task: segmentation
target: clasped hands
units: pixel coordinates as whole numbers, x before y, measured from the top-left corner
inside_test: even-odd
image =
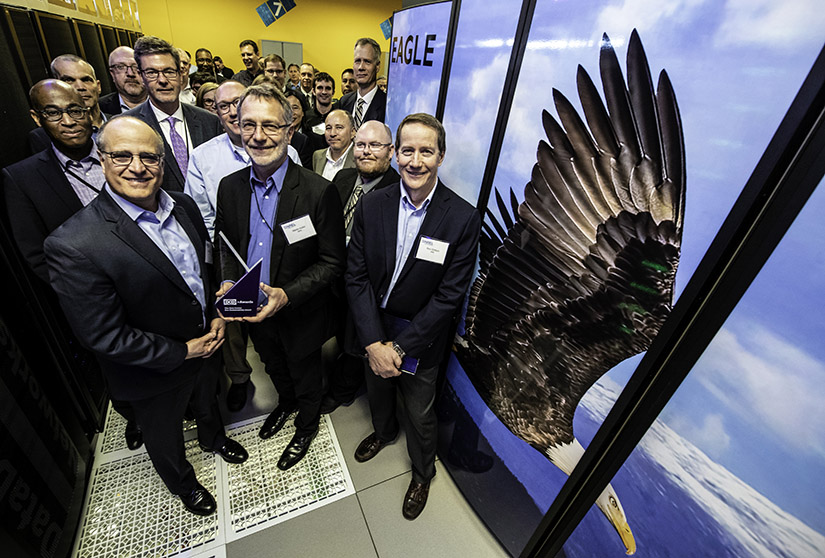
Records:
[[[187,351],[186,359],[197,358],[208,358],[223,344],[225,332],[225,321],[221,318],[214,318],[210,324],[210,331],[201,337],[186,341]]]
[[[392,346],[392,342],[376,342],[366,347],[371,370],[377,375],[383,378],[389,378],[399,376],[401,373],[400,367],[402,363],[402,359]]]
[[[268,299],[266,304],[258,307],[258,311],[256,315],[251,317],[223,317],[227,321],[242,321],[258,323],[273,315],[285,306],[288,302],[288,298],[285,292],[282,288],[268,286],[262,281],[259,286],[262,291],[266,294]],[[234,283],[227,281],[222,284],[220,290],[215,293],[218,298],[222,296],[232,287]]]

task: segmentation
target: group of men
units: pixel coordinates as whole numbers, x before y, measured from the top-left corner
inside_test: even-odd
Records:
[[[245,81],[257,65],[257,45],[240,43],[246,69],[220,84],[215,93],[216,115],[180,101],[186,69],[178,49],[158,37],[141,37],[132,50],[122,46],[111,53],[109,67],[117,93],[98,100],[100,86],[90,65],[77,57],[59,57],[52,69],[56,79],[39,81],[30,91],[31,114],[48,143],[40,152],[3,170],[3,188],[15,241],[35,274],[53,288],[76,336],[99,360],[116,410],[127,418],[126,442],[133,450],[143,444],[163,482],[191,512],[207,516],[217,509],[213,496],[198,482],[184,452],[181,424],[188,405],[197,421],[200,447],[238,465],[249,457],[242,445],[226,437],[215,394],[222,363],[231,380],[226,403],[231,411],[241,410],[250,395],[250,368],[245,356],[247,334],[278,393],[278,403],[258,431],[262,439],[272,438],[295,412],[295,433],[281,454],[277,467],[287,471],[304,457],[317,433],[321,414],[351,402],[365,381],[375,430],[355,450],[356,461],[368,461],[399,433],[395,393],[400,390],[412,472],[401,513],[412,520],[422,512],[435,471],[436,423],[434,404],[439,363],[474,266],[480,227],[478,211],[437,180],[446,149],[445,130],[432,115],[411,114],[400,123],[395,138],[383,122],[386,97],[376,86],[381,47],[370,38],[355,43],[353,73],[356,87],[323,116],[328,144],[313,171],[302,166],[291,145],[295,131],[293,108],[283,91],[283,60],[273,79],[249,86]],[[258,259],[262,267],[258,311],[253,317],[224,318],[214,304]],[[329,375],[327,393],[320,347],[334,335],[345,350]],[[318,73],[311,88],[316,108],[333,96],[323,77]],[[244,263],[231,256],[229,246],[245,258]],[[394,155],[399,172],[390,167]]]

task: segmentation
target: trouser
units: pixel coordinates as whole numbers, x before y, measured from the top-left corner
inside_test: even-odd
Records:
[[[413,480],[422,483],[429,482],[435,474],[435,458],[437,443],[437,420],[434,405],[435,401],[438,366],[419,369],[415,375],[403,373],[397,377],[384,379],[375,374],[366,363],[364,371],[374,430],[380,440],[389,442],[397,436],[399,427],[396,415],[396,390],[400,391],[406,411],[403,416],[406,435],[408,452],[412,465]]]
[[[191,401],[197,423],[198,441],[204,446],[214,450],[225,443],[226,437],[215,394],[219,360],[215,356],[205,360],[199,372],[193,379],[182,386],[148,398],[129,402],[142,433],[147,452],[156,470],[171,493],[179,495],[186,494],[197,488],[197,481],[193,467],[186,459],[185,454],[182,424],[187,403]]]
[[[255,349],[258,353],[278,393],[278,407],[289,410],[297,408],[299,412],[295,420],[296,435],[310,435],[317,430],[320,418],[320,407],[323,391],[323,369],[320,346],[305,357],[297,359],[291,356],[281,339],[274,324],[266,321],[260,324],[250,324],[249,333]]]
[[[252,369],[246,358],[247,352],[247,341],[248,337],[247,324],[240,322],[226,322],[225,341],[222,347],[224,366],[227,374],[233,384],[243,383],[249,380]]]

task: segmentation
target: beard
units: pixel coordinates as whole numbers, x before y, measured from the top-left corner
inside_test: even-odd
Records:
[[[359,165],[357,160],[356,163],[356,169],[359,173],[364,181],[367,182],[379,177],[386,173],[390,166],[390,158],[385,161],[377,160],[370,160],[368,164],[364,165]]]

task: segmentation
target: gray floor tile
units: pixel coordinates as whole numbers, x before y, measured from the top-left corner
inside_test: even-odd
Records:
[[[250,535],[226,545],[226,558],[275,557],[326,558],[375,558],[376,554],[356,496],[350,496],[262,531]]]
[[[365,463],[358,463],[354,458],[355,449],[362,440],[373,431],[370,415],[368,402],[366,394],[361,394],[350,407],[339,407],[330,415],[355,489],[359,491],[399,475],[409,472],[411,467],[406,448],[406,440],[403,430],[395,442],[385,448],[373,459]]]
[[[376,548],[380,558],[415,558],[450,557],[496,558],[509,556],[468,505],[445,469],[438,466],[436,477],[432,481],[428,503],[421,516],[414,521],[405,520],[401,513],[402,502],[411,477],[407,475],[400,476],[362,491],[357,494]]]

